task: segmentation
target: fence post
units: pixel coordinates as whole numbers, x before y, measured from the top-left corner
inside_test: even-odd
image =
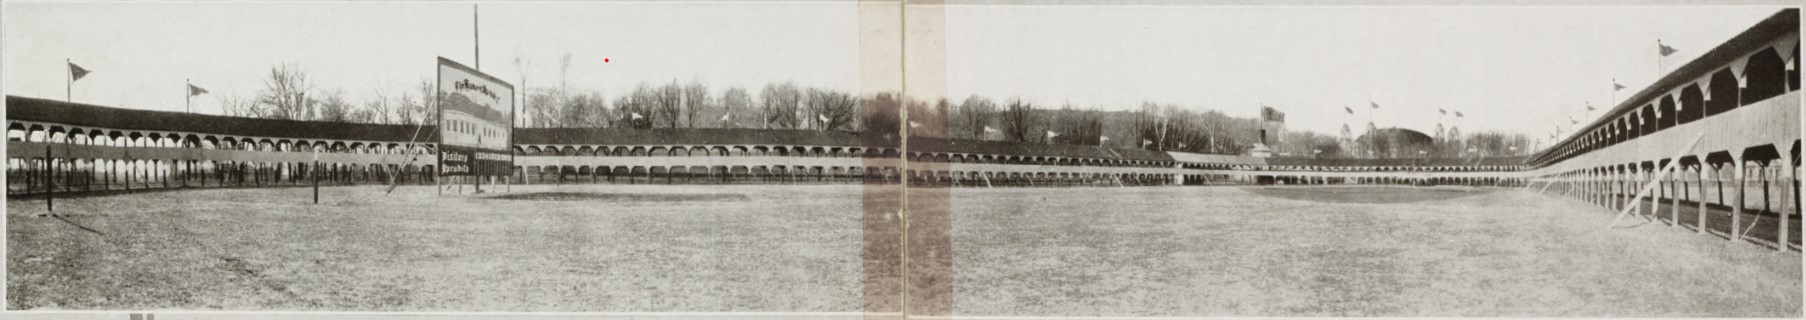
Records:
[[[1741,216],[1745,198],[1745,185],[1747,182],[1745,172],[1746,168],[1743,161],[1739,155],[1733,155],[1733,163],[1734,171],[1732,181],[1734,185],[1733,194],[1734,203],[1731,203],[1732,217],[1731,228],[1727,231],[1730,236],[1730,241],[1737,241],[1742,238],[1741,229]]]
[[[1701,162],[1698,167],[1698,181],[1697,185],[1698,195],[1695,200],[1698,208],[1697,215],[1698,223],[1696,232],[1700,234],[1706,234],[1708,225],[1707,216],[1707,182],[1710,175],[1716,173],[1707,169],[1711,166],[1705,162],[1707,158],[1705,155],[1699,155]]]
[[[46,195],[47,212],[54,212],[55,174],[55,164],[52,152],[51,151],[51,144],[46,143],[45,155],[46,173],[47,177],[46,181],[47,185],[45,196]]]
[[[1777,212],[1778,220],[1778,226],[1776,242],[1778,251],[1783,252],[1788,251],[1789,239],[1789,228],[1791,221],[1789,214],[1794,203],[1792,192],[1792,186],[1795,173],[1793,169],[1791,155],[1783,151],[1778,163],[1782,171],[1779,175],[1781,179],[1784,183],[1784,187],[1781,193],[1782,204]],[[1786,144],[1777,144],[1778,147]]]

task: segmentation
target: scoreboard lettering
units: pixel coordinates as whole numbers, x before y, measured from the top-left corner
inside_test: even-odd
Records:
[[[441,176],[498,176],[511,174],[513,166],[512,144],[514,89],[512,85],[451,60],[440,57],[438,67],[438,91],[439,123],[437,131]]]

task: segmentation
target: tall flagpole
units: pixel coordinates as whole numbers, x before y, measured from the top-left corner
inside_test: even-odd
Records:
[[[185,86],[184,90],[185,102],[185,108],[187,113],[192,113],[192,109],[191,102],[193,94],[191,79],[185,79]]]
[[[474,67],[480,71],[480,33],[478,13],[477,9],[478,5],[473,2],[473,54],[474,58],[473,61]]]
[[[1658,80],[1661,79],[1662,75],[1665,71],[1664,63],[1665,63],[1664,59],[1665,55],[1663,55],[1662,49],[1663,45],[1658,37],[1658,50],[1657,54],[1658,66],[1658,71],[1654,78]]]
[[[65,67],[66,71],[66,103],[72,103],[72,83],[74,75],[73,74],[72,62],[66,57],[66,63]]]

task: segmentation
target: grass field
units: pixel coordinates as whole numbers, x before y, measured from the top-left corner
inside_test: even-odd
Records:
[[[43,201],[8,201],[8,308],[13,309],[165,309],[541,311],[860,311],[859,189],[845,186],[741,186],[695,187],[649,186],[515,187],[513,191],[568,192],[599,191],[630,195],[605,199],[533,201],[434,196],[432,187],[402,187],[393,196],[381,197],[381,186],[323,188],[324,205],[310,205],[310,189],[199,190],[57,200],[59,218],[34,216],[43,212]]]
[[[861,203],[871,197],[861,186],[726,186],[594,185],[515,187],[513,198],[435,197],[430,187],[404,187],[391,196],[380,196],[380,187],[324,188],[325,205],[308,205],[308,189],[196,190],[57,200],[60,217],[37,217],[44,204],[37,200],[8,201],[7,303],[10,309],[166,309],[541,311],[854,311],[892,308],[877,300],[889,290],[861,284],[877,273],[896,272],[863,258],[862,243],[878,236],[863,221],[886,221]],[[1361,187],[1194,187],[942,189],[952,222],[923,223],[919,228],[951,225],[951,269],[951,289],[951,315],[1191,316],[1604,316],[1801,317],[1801,256],[1654,224],[1607,231],[1608,213],[1568,199],[1497,189]]]
[[[1605,230],[1610,214],[1572,200],[1508,190],[1358,186],[1302,188],[1111,188],[959,190],[953,192],[955,313],[968,315],[1221,316],[1582,316],[1801,317],[1801,256],[1652,224],[1630,229]]]

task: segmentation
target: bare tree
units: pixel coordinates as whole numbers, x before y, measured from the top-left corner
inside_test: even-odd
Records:
[[[265,118],[269,117],[268,110],[262,107],[257,98],[250,98],[227,95],[220,95],[220,104],[225,116],[242,117]]]
[[[973,95],[959,105],[956,113],[958,118],[953,122],[952,127],[966,138],[983,140],[986,135],[986,130],[995,116],[997,109],[995,102],[981,96]]]
[[[696,120],[702,112],[711,107],[714,103],[709,95],[707,86],[696,80],[692,80],[689,84],[682,86],[682,103],[687,127],[693,128],[697,127]]]
[[[656,102],[660,97],[657,89],[652,88],[642,82],[631,93],[617,98],[614,104],[616,127],[643,129],[652,128],[658,113],[654,111],[656,107]]]
[[[1017,98],[1010,101],[1005,109],[999,116],[1000,125],[1006,139],[1010,141],[1023,142],[1036,141],[1042,137],[1043,133],[1039,132],[1041,127],[1035,107],[1030,103]]]
[[[859,125],[862,138],[868,143],[878,143],[879,141],[894,142],[901,129],[900,118],[901,102],[894,93],[878,93],[868,98],[864,98],[860,105],[861,122]]]
[[[411,125],[420,123],[415,120],[413,112],[414,106],[418,103],[410,93],[404,90],[396,99],[395,106],[388,110],[392,113],[389,117],[393,123]]]
[[[670,83],[657,88],[653,112],[657,114],[655,123],[661,123],[668,128],[678,128],[678,123],[682,120],[683,106],[683,88],[675,80]]]
[[[599,92],[592,92],[587,94],[575,95],[563,100],[564,105],[560,107],[561,112],[558,120],[559,126],[564,127],[597,128],[606,127],[608,116],[607,105]]]
[[[422,79],[417,87],[419,94],[422,98],[412,111],[413,117],[419,119],[417,123],[429,125],[438,125],[439,119],[438,117],[440,101],[445,97],[438,90],[437,84],[435,79]]]
[[[377,89],[374,93],[374,97],[369,101],[365,102],[363,108],[359,109],[359,113],[353,118],[362,119],[371,123],[388,124],[394,123],[391,119],[390,101],[388,99],[388,94],[383,89]]]
[[[750,112],[753,101],[751,97],[744,88],[733,87],[724,92],[720,100],[725,121],[722,121],[721,127],[738,127],[738,125],[728,125],[731,123],[738,123],[741,118],[746,116],[745,112]]]
[[[1053,139],[1055,143],[1082,145],[1099,145],[1103,134],[1103,124],[1100,112],[1092,110],[1086,110],[1074,109],[1071,105],[1066,105],[1056,112],[1053,125],[1059,134]]]
[[[283,64],[271,69],[270,75],[265,81],[265,91],[258,97],[258,103],[265,105],[268,111],[267,116],[278,119],[301,120],[310,120],[314,118],[314,113],[307,101],[307,92],[313,89],[314,84],[308,77],[306,73],[291,65]]]
[[[831,90],[810,88],[807,92],[808,96],[807,105],[808,113],[812,114],[807,121],[819,124],[818,127],[825,131],[842,130],[849,129],[858,113],[856,109],[859,101],[853,95],[846,93]]]
[[[559,96],[563,91],[556,88],[544,87],[535,90],[527,91],[525,95],[526,113],[530,115],[528,126],[533,127],[561,127],[560,116],[563,112],[563,98]]]
[[[908,99],[906,104],[908,108],[907,121],[909,135],[917,137],[947,138],[949,134],[947,126],[948,122],[949,104],[946,99],[939,99],[931,103],[921,99]]]
[[[342,91],[338,90],[333,90],[322,93],[323,97],[315,98],[308,101],[317,111],[317,116],[315,120],[331,122],[351,122],[351,116],[354,106],[344,100]]]
[[[511,112],[518,122],[528,121],[528,112],[524,112],[529,109],[530,92],[530,88],[527,83],[527,79],[531,65],[531,61],[523,58],[517,51],[516,57],[512,60],[520,78],[519,88],[520,96],[520,106]],[[516,126],[524,126],[524,123],[515,123]]]
[[[572,59],[572,54],[568,52],[562,56],[560,63],[560,82],[559,87],[560,89],[568,87],[567,83],[568,77],[568,71],[570,67]]]
[[[792,81],[780,84],[767,84],[762,91],[761,96],[765,123],[765,127],[794,128],[799,127],[798,119],[799,105],[801,98],[801,92]]]

